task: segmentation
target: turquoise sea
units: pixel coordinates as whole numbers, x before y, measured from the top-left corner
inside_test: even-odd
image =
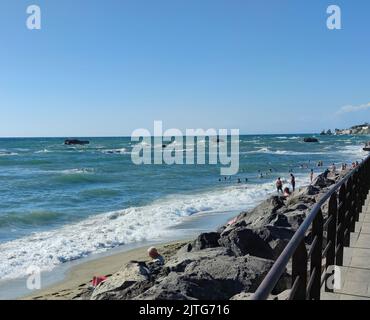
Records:
[[[323,168],[317,168],[316,163],[322,159],[326,167],[335,162],[339,168],[342,162],[350,163],[365,157],[362,147],[368,136],[316,136],[320,143],[303,143],[304,135],[249,135],[240,137],[240,169],[238,175],[225,179],[220,176],[220,165],[134,165],[131,160],[131,151],[133,147],[130,138],[87,138],[91,143],[85,146],[65,146],[63,138],[18,138],[0,139],[0,281],[19,278],[26,274],[28,266],[33,265],[48,271],[64,263],[143,241],[160,241],[180,238],[186,235],[194,235],[201,230],[211,229],[230,218],[230,214],[253,207],[274,191],[274,180],[279,176],[288,180],[290,170],[295,173],[298,185],[308,184],[310,168],[320,173]],[[196,223],[198,217],[202,217],[201,226]]]

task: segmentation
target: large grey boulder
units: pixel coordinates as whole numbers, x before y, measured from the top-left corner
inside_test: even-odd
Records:
[[[274,259],[274,254],[272,249],[269,245],[260,235],[258,231],[253,229],[243,227],[239,227],[227,231],[225,230],[221,235],[219,242],[223,247],[228,248],[237,256],[243,256],[248,254],[254,256],[269,259]]]
[[[335,180],[331,179],[329,179],[325,174],[321,174],[313,181],[312,185],[316,187],[323,188],[329,187],[334,184],[335,184]]]
[[[136,262],[132,261],[127,264],[118,272],[109,277],[107,280],[99,284],[92,293],[91,300],[111,299],[115,299],[124,297],[123,292],[130,287],[138,283],[148,283],[150,279],[150,272],[145,263],[141,262]]]
[[[183,257],[183,260],[192,261],[182,269],[182,272],[171,272],[165,277],[160,278],[156,281],[155,285],[135,298],[141,300],[193,299],[210,300],[220,300],[229,299],[236,294],[242,292],[251,292],[255,291],[272,266],[273,261],[250,256],[237,257],[225,255],[220,255],[220,249],[206,249],[210,255],[204,256],[201,250],[197,252],[199,258],[196,261],[194,253],[188,257]],[[287,289],[287,283],[284,278],[279,284],[278,292]]]
[[[239,227],[228,231],[224,231],[221,235],[219,242],[222,246],[229,249],[237,256],[251,255],[262,258],[276,260],[294,234],[295,230],[284,226],[267,225],[263,227],[254,229],[246,227]]]
[[[216,259],[217,258],[227,256],[231,256],[232,252],[229,249],[220,247],[221,248],[210,248],[198,251],[189,251],[179,250],[176,255],[165,264],[164,269],[167,274],[171,272],[184,272],[185,268],[190,264],[200,260]]]
[[[208,248],[220,247],[218,241],[220,237],[220,233],[216,232],[210,232],[208,233],[203,233],[198,236],[195,240],[187,244],[182,248],[180,250],[183,252],[187,252],[201,250]]]
[[[242,212],[237,218],[235,223],[223,229],[222,232],[226,232],[232,229],[244,226],[249,226],[247,227],[254,228],[261,227],[268,224],[271,220],[271,216],[282,210],[286,207],[284,198],[279,196],[273,196],[268,199],[264,201],[252,210],[246,212]]]
[[[274,219],[270,222],[270,225],[277,227],[281,227],[290,228],[296,231],[303,222],[306,217],[306,212],[304,211],[296,211],[286,212],[281,214],[277,214]]]

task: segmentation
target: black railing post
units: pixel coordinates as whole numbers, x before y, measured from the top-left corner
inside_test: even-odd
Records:
[[[351,219],[353,208],[352,209],[353,204],[352,177],[350,177],[345,184],[346,186],[346,197],[345,208],[344,229],[344,240],[343,244],[345,248],[350,246],[350,231]]]
[[[304,239],[302,240],[293,255],[292,260],[292,290],[297,281],[297,285],[293,293],[289,299],[296,300],[306,300],[307,273],[307,252]]]
[[[352,197],[352,204],[350,212],[350,220],[349,218],[350,224],[350,231],[353,232],[355,231],[355,227],[357,219],[358,209],[358,192],[359,192],[358,188],[357,173],[355,173],[352,178],[352,185],[351,189]]]
[[[336,245],[337,245],[336,241],[337,227],[337,213],[338,209],[337,200],[337,193],[333,193],[329,200],[328,211],[328,219],[332,219],[328,225],[327,232],[327,242],[329,246],[326,257],[326,271],[330,268],[335,265]],[[333,292],[333,289],[327,286],[327,281],[330,275],[326,272],[325,281],[325,292]]]
[[[323,227],[323,219],[322,212],[320,209],[313,222],[312,227],[312,243],[313,247],[311,252],[312,252],[310,259],[310,283],[311,285],[308,292],[308,300],[319,300],[320,298],[321,281],[322,265],[322,259]]]
[[[339,193],[338,215],[338,222],[337,237],[336,258],[335,265],[340,266],[344,265],[343,264],[343,259],[344,237],[345,221],[346,199],[346,188],[344,183],[340,188]]]

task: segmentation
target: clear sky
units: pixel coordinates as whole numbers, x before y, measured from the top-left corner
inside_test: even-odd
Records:
[[[0,136],[69,136],[129,135],[134,129],[142,127],[152,130],[154,120],[163,120],[165,128],[239,128],[242,133],[293,133],[316,132],[326,128],[344,127],[370,120],[370,2],[366,0],[314,0],[155,0],[0,0]],[[30,31],[26,27],[26,7],[32,4],[40,5],[42,12],[42,29]],[[326,8],[332,3],[342,8],[342,30],[328,30],[326,26]]]

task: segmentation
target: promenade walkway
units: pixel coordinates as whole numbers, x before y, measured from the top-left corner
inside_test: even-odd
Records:
[[[370,300],[370,193],[369,193],[359,218],[359,222],[357,222],[355,232],[351,234],[350,247],[344,249],[344,256],[343,267],[341,267],[341,290],[334,290],[334,293],[327,293],[322,290],[321,297],[322,300]]]

